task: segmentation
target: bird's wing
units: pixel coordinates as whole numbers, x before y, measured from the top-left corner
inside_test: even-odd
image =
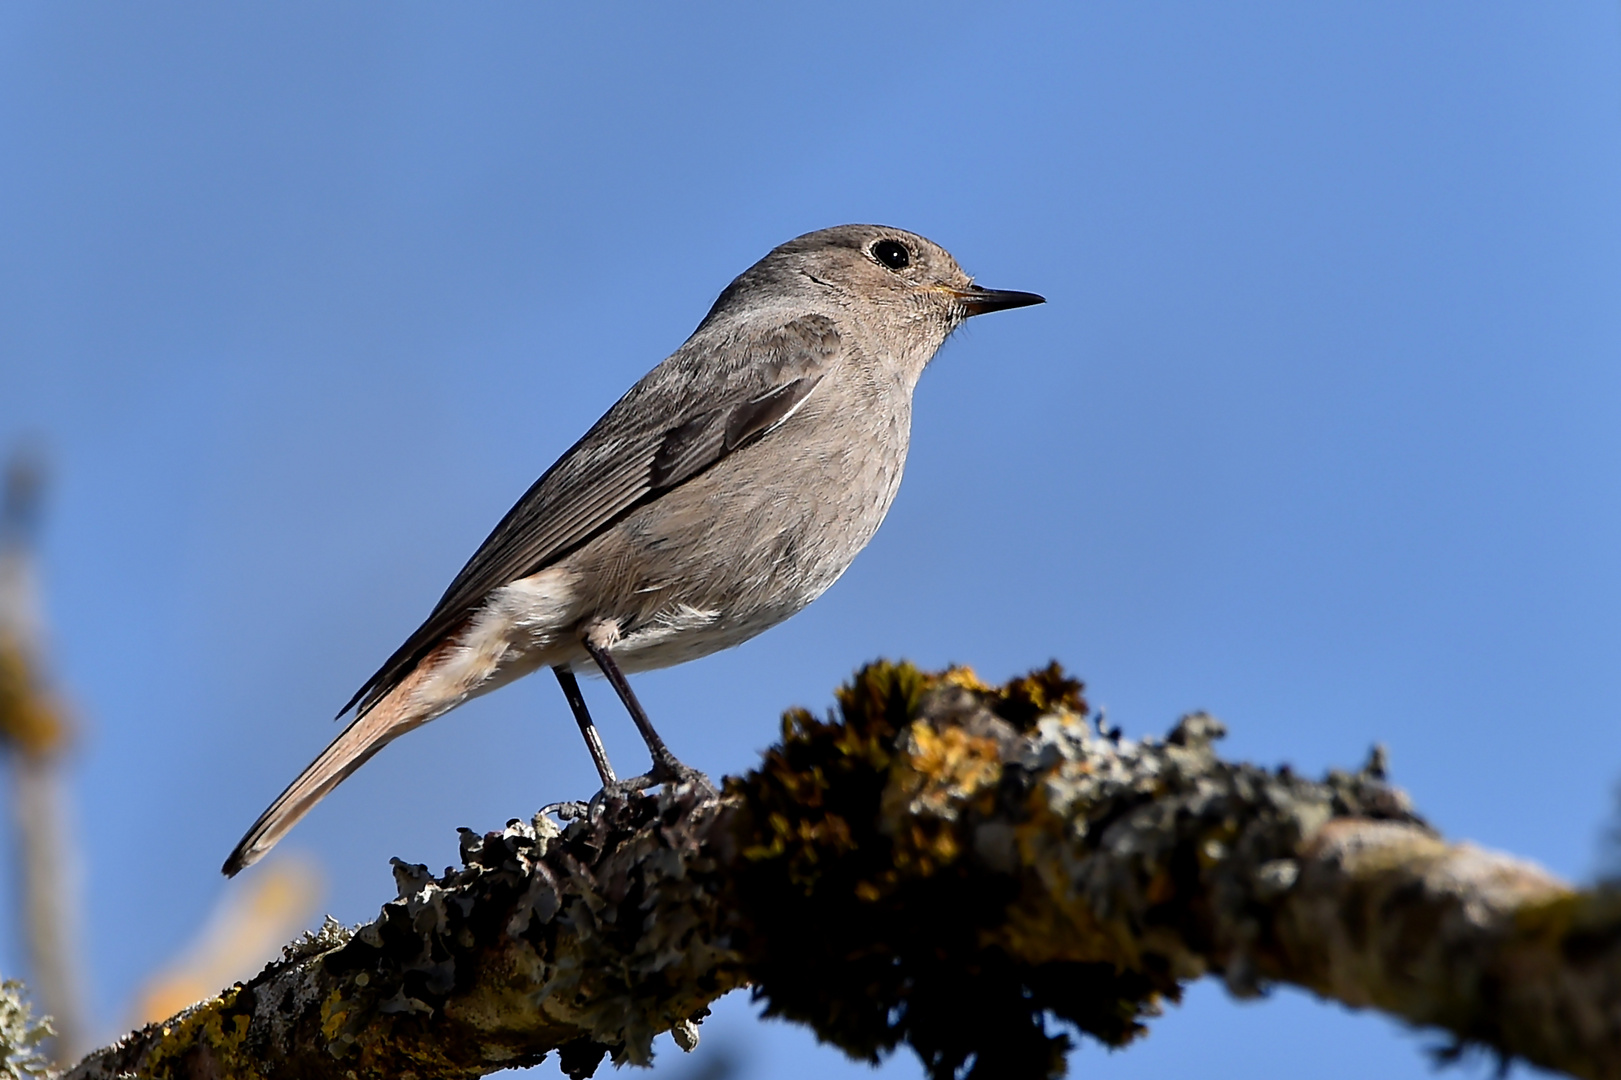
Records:
[[[785,420],[812,393],[843,344],[831,320],[811,314],[730,339],[711,349],[689,344],[639,382],[526,492],[460,571],[427,619],[349,701],[339,715],[358,705],[361,715],[399,683],[425,654],[456,630],[493,590],[542,570],[585,544],[636,508],[700,474],[730,453],[766,435]]]

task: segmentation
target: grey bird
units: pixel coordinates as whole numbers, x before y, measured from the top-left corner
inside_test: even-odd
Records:
[[[390,741],[471,699],[546,666],[555,672],[607,791],[704,778],[675,759],[653,728],[624,675],[692,660],[742,642],[795,614],[831,586],[874,535],[896,495],[908,449],[913,391],[923,370],[949,335],[972,315],[1041,303],[1034,293],[982,289],[943,248],[916,234],[882,226],[845,225],[809,233],[776,248],[728,285],[688,341],[638,382],[524,494],[458,574],[431,613],[338,714],[356,709],[355,719],[251,827],[222,867],[231,876],[259,859],[326,794]],[[617,780],[582,698],[574,672],[595,666],[609,680],[647,744],[654,765],[644,777]]]

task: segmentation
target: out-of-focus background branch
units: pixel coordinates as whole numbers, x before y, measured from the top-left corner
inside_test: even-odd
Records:
[[[52,1032],[28,1043],[29,1052],[64,1063],[79,1059],[98,1028],[90,1013],[81,956],[87,937],[80,897],[81,832],[75,826],[65,768],[79,736],[52,672],[37,556],[48,474],[41,449],[27,444],[9,456],[0,493],[0,745],[6,761],[15,874],[6,875],[14,884],[18,917],[14,932],[26,962],[27,983]],[[118,1024],[162,1019],[235,979],[249,976],[311,919],[323,887],[323,875],[312,861],[285,853],[268,864],[265,873],[225,892],[185,949],[144,984]]]
[[[43,1010],[51,1016],[56,1035],[43,1048],[61,1060],[73,1060],[82,1053],[86,1036],[80,950],[83,940],[79,901],[77,851],[68,816],[62,769],[74,737],[66,706],[54,690],[45,664],[46,634],[38,593],[36,547],[43,511],[46,474],[42,453],[32,447],[18,450],[6,464],[0,503],[0,739],[10,772],[10,820],[18,865],[15,880],[21,917],[21,932],[31,982]]]

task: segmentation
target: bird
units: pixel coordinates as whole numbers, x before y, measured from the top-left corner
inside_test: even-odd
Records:
[[[352,721],[255,821],[221,868],[230,877],[258,860],[324,796],[392,740],[479,696],[544,667],[553,670],[607,792],[707,779],[675,758],[652,725],[625,675],[686,662],[741,643],[798,612],[829,588],[873,537],[896,496],[908,450],[914,387],[943,342],[971,316],[1045,302],[1038,294],[978,286],[945,249],[918,234],[887,226],[850,224],[809,232],[776,247],[729,284],[685,343],[630,388],[513,506],[450,584],[427,618],[358,690],[338,715],[354,710]],[[621,781],[611,766],[578,685],[577,672],[605,675],[648,747],[650,772]]]

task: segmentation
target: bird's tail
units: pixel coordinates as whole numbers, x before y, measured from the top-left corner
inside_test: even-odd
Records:
[[[420,666],[414,677],[409,677],[368,711],[357,717],[277,798],[246,833],[221,868],[229,878],[259,859],[327,794],[393,739],[419,726],[443,711],[424,709],[415,703],[413,691],[422,671]]]

